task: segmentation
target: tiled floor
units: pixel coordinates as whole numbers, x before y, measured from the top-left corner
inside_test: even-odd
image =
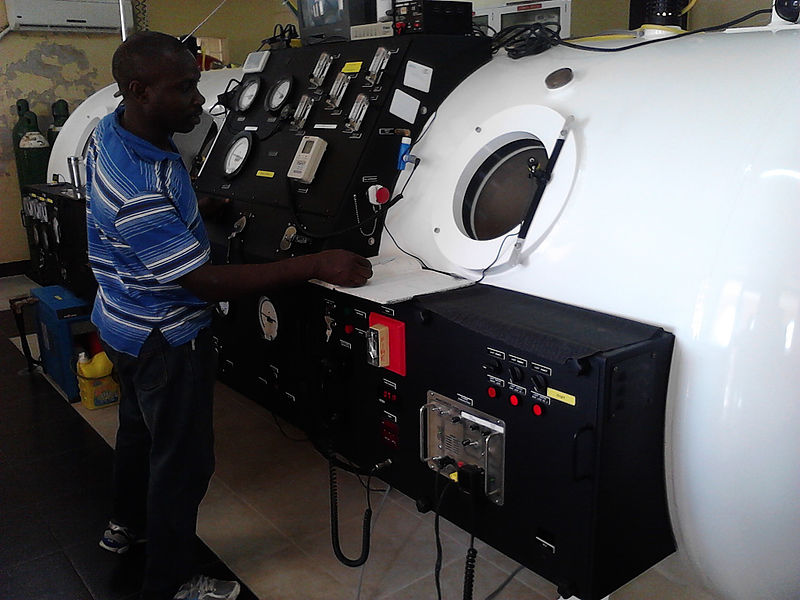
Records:
[[[347,568],[336,561],[330,545],[327,465],[308,442],[287,439],[266,410],[220,383],[216,391],[215,417],[217,469],[201,509],[197,534],[222,562],[207,550],[201,556],[214,575],[227,567],[262,600],[431,600],[436,598],[433,573],[435,554],[432,514],[418,514],[412,501],[396,491],[372,493],[373,535],[370,558],[363,569]],[[115,407],[90,411],[78,404],[70,406],[39,376],[20,374],[26,364],[7,338],[15,335],[9,311],[0,312],[0,359],[3,365],[0,381],[0,598],[34,600],[38,598],[103,599],[127,598],[133,593],[141,564],[134,555],[125,563],[99,549],[95,540],[107,513],[111,449],[100,440],[113,444],[116,421]],[[358,555],[365,498],[363,489],[353,476],[339,472],[341,540],[346,555]],[[442,520],[443,565],[442,588],[444,600],[461,598],[467,534]],[[711,600],[706,595],[672,584],[653,569],[613,595],[613,600]],[[485,598],[515,570],[517,564],[480,542],[474,598]],[[521,571],[496,598],[503,600],[553,600],[559,597],[553,585],[528,570]],[[290,438],[302,438],[302,433],[284,424],[283,429]],[[3,298],[4,280],[0,280],[0,310],[8,305]]]

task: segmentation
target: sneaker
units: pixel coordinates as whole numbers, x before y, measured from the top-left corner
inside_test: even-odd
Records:
[[[133,544],[144,543],[146,539],[138,536],[128,528],[119,525],[110,520],[108,526],[103,535],[99,543],[100,547],[118,554],[122,554],[128,551]]]
[[[197,575],[182,586],[172,599],[177,600],[235,600],[238,596],[240,592],[240,584],[235,581],[227,581],[215,579],[201,575]]]

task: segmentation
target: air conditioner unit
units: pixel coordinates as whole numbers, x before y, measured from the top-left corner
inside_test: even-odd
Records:
[[[112,32],[121,30],[120,9],[120,0],[5,0],[9,26],[17,30],[77,30],[104,32]],[[132,7],[130,0],[122,0],[125,17],[126,28],[133,23]]]

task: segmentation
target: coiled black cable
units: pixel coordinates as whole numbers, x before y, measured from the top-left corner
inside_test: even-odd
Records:
[[[474,547],[474,535],[471,535],[470,548],[468,549],[465,563],[464,586],[462,600],[473,600],[473,590],[475,575],[475,571],[477,555],[477,551]]]
[[[370,535],[372,511],[369,505],[364,513],[362,535],[362,545],[359,557],[355,559],[351,559],[346,556],[341,549],[339,538],[338,523],[338,486],[336,476],[336,467],[332,461],[329,464],[330,499],[331,531],[332,544],[334,553],[339,561],[343,564],[349,567],[358,567],[364,564],[368,559],[370,548]]]

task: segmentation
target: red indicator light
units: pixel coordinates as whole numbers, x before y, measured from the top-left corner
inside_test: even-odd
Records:
[[[491,386],[487,389],[487,395],[491,398],[495,398],[497,395],[497,389]]]
[[[509,401],[512,406],[518,406],[520,402],[518,397],[514,394],[513,394],[509,397]]]
[[[346,324],[344,327],[344,330],[346,334],[352,334],[354,331],[354,326],[350,324]]]
[[[543,415],[543,410],[540,404],[534,404],[532,410],[534,415],[539,416]]]

